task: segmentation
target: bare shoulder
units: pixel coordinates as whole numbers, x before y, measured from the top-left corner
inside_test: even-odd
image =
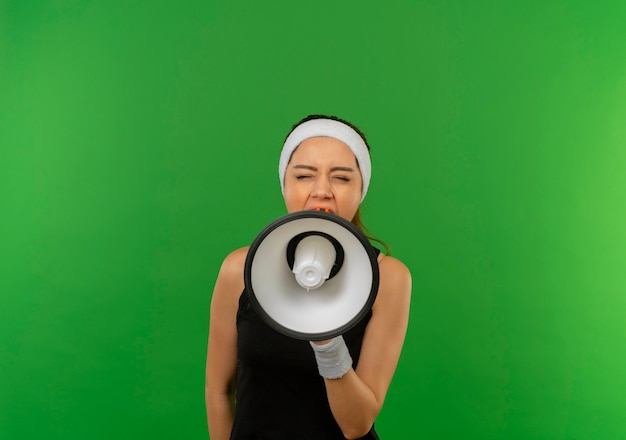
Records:
[[[249,250],[249,245],[235,250],[229,253],[224,260],[224,263],[228,265],[239,265],[243,266]]]
[[[220,270],[219,277],[223,278],[224,277],[229,279],[238,277],[242,276],[244,268],[245,262],[248,252],[249,247],[244,247],[235,250],[229,253],[224,259],[221,266]]]
[[[248,247],[244,247],[230,252],[224,259],[221,265],[213,293],[213,299],[222,298],[231,298],[227,301],[237,300],[244,287],[244,267],[248,251]]]
[[[399,260],[390,256],[382,256],[379,260],[379,268],[382,282],[401,283],[399,284],[411,283],[411,274],[407,266]]]
[[[388,256],[382,256],[379,260],[380,283],[379,288],[379,294],[376,303],[383,303],[387,304],[392,303],[406,304],[410,299],[412,286],[412,279],[410,271],[404,263],[394,257]]]

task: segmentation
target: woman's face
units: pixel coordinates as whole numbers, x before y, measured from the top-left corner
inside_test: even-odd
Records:
[[[349,221],[352,220],[360,204],[362,193],[362,177],[354,154],[347,145],[337,139],[326,137],[315,137],[303,141],[294,152],[285,172],[284,197],[288,213],[297,211],[314,209],[318,207],[325,208]]]

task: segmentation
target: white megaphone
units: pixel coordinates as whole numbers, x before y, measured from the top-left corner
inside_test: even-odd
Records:
[[[364,234],[353,224],[334,214],[316,210],[291,213],[279,218],[263,229],[250,246],[244,268],[244,279],[251,305],[265,322],[274,329],[290,337],[305,340],[324,340],[343,334],[361,320],[372,307],[378,291],[379,273],[376,252]]]

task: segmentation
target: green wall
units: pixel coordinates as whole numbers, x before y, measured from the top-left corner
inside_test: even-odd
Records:
[[[626,437],[626,31],[626,4],[622,1],[473,1],[301,2],[1,0],[0,5],[0,439],[207,438],[203,398],[204,366],[211,290],[222,258],[232,249],[249,244],[265,225],[284,213],[276,172],[280,144],[291,124],[308,113],[335,113],[361,126],[372,142],[374,170],[372,187],[363,207],[366,222],[412,270],[414,281],[411,321],[403,356],[377,427],[383,439],[616,439]]]

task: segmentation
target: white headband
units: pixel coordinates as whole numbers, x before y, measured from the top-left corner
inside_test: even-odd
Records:
[[[371,164],[369,152],[364,140],[353,128],[341,122],[331,119],[320,119],[309,120],[299,125],[290,133],[285,142],[281,154],[279,164],[279,176],[282,190],[284,195],[284,182],[287,166],[294,151],[302,142],[310,138],[317,137],[330,137],[339,140],[348,146],[354,154],[358,163],[362,178],[362,196],[361,201],[365,198],[368,188],[371,176]]]

